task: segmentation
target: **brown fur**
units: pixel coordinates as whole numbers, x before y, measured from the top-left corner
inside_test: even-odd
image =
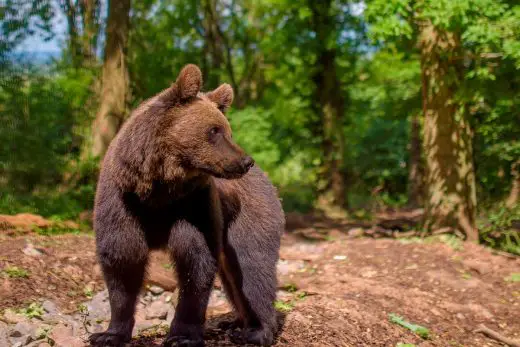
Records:
[[[223,113],[232,103],[234,90],[226,83],[210,93],[201,94],[202,76],[197,66],[187,65],[172,86],[139,106],[111,144],[103,162],[96,195],[94,223],[98,255],[109,291],[112,314],[110,326],[105,333],[91,335],[92,345],[121,345],[130,338],[136,297],[142,284],[149,250],[167,246],[175,263],[180,286],[179,304],[165,346],[198,346],[203,344],[202,335],[205,311],[215,275],[218,271],[229,297],[238,312],[242,330],[235,338],[242,342],[266,345],[272,344],[275,324],[273,303],[276,289],[276,265],[281,236],[284,226],[283,212],[275,190],[267,178],[231,137],[231,128]]]

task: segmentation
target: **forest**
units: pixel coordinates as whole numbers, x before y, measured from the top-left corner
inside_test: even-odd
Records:
[[[469,240],[486,242],[520,254],[518,232],[510,229],[518,217],[520,138],[520,7],[513,1],[474,0],[440,1],[258,1],[112,1],[44,1],[33,2],[8,1],[2,11],[1,74],[1,184],[0,208],[3,213],[32,212],[48,217],[72,219],[91,208],[100,158],[133,107],[170,85],[182,66],[188,63],[198,64],[203,69],[205,88],[210,89],[225,81],[233,86],[236,98],[229,116],[237,142],[251,154],[278,188],[286,211],[317,211],[332,216],[368,217],[373,209],[424,207],[423,232],[448,230]],[[61,37],[59,54],[39,60],[19,47],[29,37],[43,42]],[[63,18],[62,32],[56,32],[55,17]]]
[[[236,142],[249,153],[277,187],[287,219],[287,230],[294,228],[307,238],[333,240],[335,231],[371,229],[360,242],[359,254],[395,247],[395,252],[431,246],[428,240],[438,236],[456,252],[424,262],[447,262],[463,246],[468,254],[491,251],[515,262],[511,281],[506,282],[518,303],[520,238],[520,4],[514,0],[60,0],[4,0],[0,6],[0,215],[0,230],[9,230],[11,216],[34,216],[36,222],[27,222],[38,236],[91,233],[90,221],[100,163],[111,141],[138,104],[170,86],[183,66],[192,63],[202,68],[205,91],[224,83],[232,85],[236,98],[227,115]],[[372,345],[377,336],[355,341],[340,329],[332,340],[322,340],[321,346],[336,345],[339,338],[347,345]],[[481,345],[473,340],[460,340],[451,323],[449,336],[438,345]],[[469,267],[481,274],[500,268],[502,263],[485,260],[490,271]],[[14,298],[2,302],[8,306],[19,306],[27,301]],[[281,337],[294,347],[298,338],[288,333]],[[482,292],[473,296],[479,304],[490,294]],[[462,272],[464,285],[472,281],[470,272]],[[51,52],[40,49],[52,42],[58,48]],[[390,331],[387,346],[397,343]],[[289,304],[299,307],[297,294]],[[337,260],[344,256],[323,252]],[[321,300],[319,293],[305,300]],[[500,327],[512,334],[516,329]]]

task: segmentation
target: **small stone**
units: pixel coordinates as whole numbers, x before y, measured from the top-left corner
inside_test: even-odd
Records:
[[[158,286],[154,286],[156,285],[152,286],[149,289],[150,292],[155,295],[159,295],[163,293],[164,291],[164,289]]]
[[[361,237],[365,234],[365,230],[362,228],[351,228],[348,232],[348,237],[351,238],[356,238]]]
[[[36,257],[43,255],[43,252],[40,250],[34,247],[35,246],[31,243],[28,243],[24,248],[22,251],[25,255]]]
[[[13,324],[25,321],[27,321],[27,317],[21,315],[10,309],[6,309],[8,310],[5,310],[3,315],[5,320],[9,323],[13,323]]]
[[[58,314],[58,309],[56,305],[56,304],[51,301],[47,300],[45,300],[42,304],[42,308],[44,309],[47,314],[49,314],[53,315]]]
[[[170,309],[168,311],[166,319],[166,322],[172,322],[175,315],[175,309],[172,307],[170,307]]]
[[[171,306],[159,300],[157,301],[152,302],[152,303],[146,310],[146,319],[153,319],[157,318],[160,319],[165,319],[167,316],[168,310]]]

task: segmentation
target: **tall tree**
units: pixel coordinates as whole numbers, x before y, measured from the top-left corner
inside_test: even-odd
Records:
[[[423,148],[426,161],[426,204],[425,223],[426,229],[447,228],[464,233],[468,240],[478,241],[479,237],[475,222],[476,204],[475,170],[473,160],[473,141],[472,116],[481,108],[483,97],[477,92],[476,81],[494,76],[494,69],[487,59],[505,56],[517,59],[518,55],[512,47],[517,47],[519,41],[515,38],[513,22],[517,21],[519,12],[510,10],[506,1],[474,0],[449,1],[445,0],[414,0],[394,1],[374,0],[369,3],[366,14],[373,24],[372,32],[375,37],[386,41],[405,37],[416,41],[421,57],[424,128]]]
[[[424,132],[424,146],[426,161],[426,175],[425,179],[427,191],[425,217],[425,225],[428,230],[450,227],[463,232],[469,241],[478,241],[478,231],[476,227],[476,191],[472,147],[472,130],[467,113],[455,97],[463,75],[461,61],[455,58],[462,56],[460,38],[459,34],[439,30],[429,20],[420,25],[420,44],[423,94]]]
[[[80,67],[91,66],[96,62],[96,50],[98,46],[98,41],[100,25],[100,20],[101,0],[60,0],[60,6],[67,20],[67,24],[68,36],[67,40],[68,44],[68,49],[72,64],[76,68]]]
[[[320,192],[320,200],[327,205],[345,207],[346,203],[345,179],[343,163],[344,157],[344,143],[343,120],[345,110],[343,96],[341,92],[341,86],[336,67],[337,50],[335,20],[331,15],[332,9],[332,0],[318,1],[311,0],[308,5],[312,13],[311,22],[312,28],[315,33],[316,65],[312,78],[315,84],[314,89],[314,104],[320,119],[319,130],[323,155],[322,162],[321,174],[325,183]]]
[[[131,0],[111,0],[109,3],[109,10],[106,31],[106,37],[102,81],[102,89],[100,97],[100,105],[94,121],[92,133],[92,142],[91,155],[95,157],[102,157],[105,153],[112,139],[114,138],[127,115],[127,108],[129,97],[129,81],[126,57],[130,21],[129,16],[131,4]]]

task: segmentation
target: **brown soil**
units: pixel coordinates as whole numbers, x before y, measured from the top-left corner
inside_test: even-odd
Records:
[[[281,252],[280,286],[290,285],[297,288],[297,293],[287,294],[287,312],[280,316],[281,330],[276,346],[396,346],[398,342],[413,343],[419,346],[501,346],[501,344],[473,331],[482,323],[508,337],[520,339],[520,283],[504,280],[513,273],[520,273],[520,259],[493,254],[487,249],[473,244],[463,244],[461,248],[450,246],[446,242],[424,243],[410,243],[389,239],[350,239],[344,234],[331,230],[326,241],[314,242],[305,241],[291,234],[285,235]],[[43,298],[51,299],[64,309],[75,310],[80,303],[86,300],[85,287],[97,291],[103,289],[102,279],[95,261],[94,240],[92,235],[70,235],[47,237],[26,235],[13,237],[7,236],[0,237],[0,269],[15,266],[29,270],[28,278],[11,278],[4,274],[0,278],[0,308],[20,307]],[[228,313],[212,312],[208,316],[207,346],[233,346],[224,332],[215,328],[218,322],[231,317]],[[433,338],[425,340],[387,320],[390,313],[398,314],[409,321],[429,328]],[[165,331],[155,331],[132,342],[132,346],[159,346]],[[154,256],[154,268],[168,273],[166,256]],[[26,255],[27,243],[32,243],[41,255]]]

